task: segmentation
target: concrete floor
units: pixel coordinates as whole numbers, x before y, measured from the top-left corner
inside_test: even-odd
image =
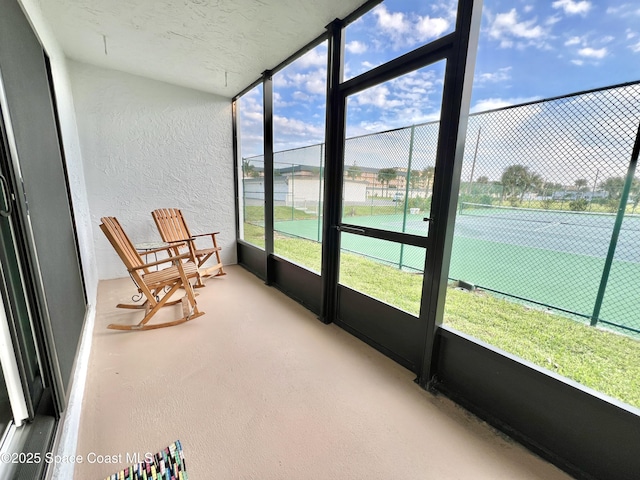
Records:
[[[75,479],[101,479],[128,465],[126,455],[156,452],[179,438],[183,445],[190,479],[412,479],[569,479],[567,475],[495,431],[442,396],[432,396],[413,383],[413,374],[334,325],[324,326],[310,312],[239,267],[230,266],[227,276],[208,280],[206,288],[199,289],[198,303],[207,314],[184,325],[146,332],[116,332],[105,329],[110,322],[137,323],[142,313],[114,308],[117,302],[128,301],[135,291],[129,278],[100,282],[98,309],[79,435],[77,453],[87,460],[75,467]],[[167,307],[156,317],[180,315],[177,307]]]

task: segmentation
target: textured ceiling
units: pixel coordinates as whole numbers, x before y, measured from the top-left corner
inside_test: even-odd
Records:
[[[76,60],[230,97],[236,94],[258,78],[263,71],[274,67],[322,33],[325,26],[335,18],[344,18],[366,0],[129,0],[125,1],[103,0],[40,0],[40,6],[67,56]]]

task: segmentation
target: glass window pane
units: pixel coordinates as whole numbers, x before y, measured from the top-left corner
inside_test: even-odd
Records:
[[[327,46],[326,41],[305,54],[274,76],[274,253],[313,271],[320,273],[321,257],[323,192],[324,186],[324,138],[325,126]]]
[[[344,72],[345,80],[363,73],[454,31],[456,18],[457,1],[432,2],[421,0],[386,0],[345,28],[345,65]]]
[[[264,181],[263,130],[263,90],[260,84],[237,100],[237,124],[239,152],[238,172],[240,196],[239,205],[240,227],[240,238],[263,249],[265,242],[264,224],[265,220],[264,211],[264,202],[265,198]]]
[[[488,112],[470,117],[450,269],[452,288],[448,290],[444,323],[536,364],[636,407],[640,407],[640,297],[634,289],[640,277],[640,222],[635,214],[640,197],[640,178],[632,182],[628,203],[620,204],[640,116],[640,83]],[[626,214],[615,242],[616,214],[620,208]],[[616,248],[610,271],[605,261],[614,243]],[[603,284],[607,286],[601,302],[598,294]],[[474,291],[463,291],[471,285]]]
[[[448,290],[444,323],[547,369],[636,407],[640,406],[640,297],[633,288],[640,277],[640,236],[634,209],[640,198],[640,190],[632,186],[627,206],[619,202],[640,117],[640,85],[636,84],[577,94],[596,88],[637,81],[639,71],[637,59],[640,44],[632,4],[606,5],[596,2],[540,2],[520,5],[506,0],[485,0],[471,103],[474,114],[469,120],[450,270],[452,288]],[[620,207],[626,212],[609,273],[604,268],[614,235],[615,213]],[[459,280],[462,286],[475,286],[473,293],[454,288]],[[606,285],[601,303],[597,292]]]
[[[419,315],[422,290],[422,283],[426,252],[425,248],[410,246],[384,240],[341,232],[340,276],[339,283],[344,285],[416,316]]]
[[[428,223],[422,220],[429,216],[436,156],[445,62],[439,62],[350,96],[347,101],[347,138],[345,145],[343,192],[343,222],[391,231],[426,236],[428,232]],[[411,121],[433,121],[411,125]]]

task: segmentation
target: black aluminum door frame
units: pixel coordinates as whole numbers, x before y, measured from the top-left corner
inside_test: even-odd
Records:
[[[349,80],[342,82],[344,47],[343,27],[355,19],[336,20],[328,26],[329,36],[329,48],[327,98],[326,147],[322,270],[323,288],[323,303],[320,318],[325,324],[339,320],[339,282],[340,230],[361,235],[427,247],[420,314],[420,352],[415,352],[422,359],[416,367],[419,383],[426,388],[435,372],[434,357],[435,334],[442,321],[453,235],[453,229],[459,186],[476,53],[482,9],[482,0],[459,0],[454,32]],[[429,233],[426,238],[400,233],[385,232],[353,225],[343,224],[341,219],[343,189],[346,105],[347,97],[371,87],[442,60],[446,61],[445,76],[434,180]]]

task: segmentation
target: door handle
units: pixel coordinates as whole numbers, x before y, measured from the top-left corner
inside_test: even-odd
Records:
[[[5,205],[7,206],[6,210],[0,208],[0,216],[6,218],[11,215],[11,199],[9,191],[9,187],[8,183],[6,179],[3,175],[0,175],[0,182],[2,185],[2,193]]]
[[[349,227],[340,225],[336,226],[336,227],[338,231],[342,231],[346,233],[358,233],[362,234],[366,233],[364,229]]]

